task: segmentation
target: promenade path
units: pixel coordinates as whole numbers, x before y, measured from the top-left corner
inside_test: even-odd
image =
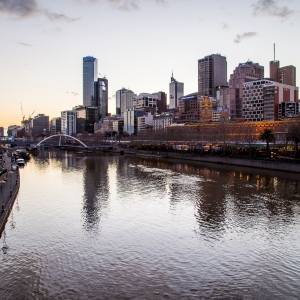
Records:
[[[0,165],[8,171],[0,176],[0,190],[0,236],[4,228],[15,199],[18,193],[20,180],[19,179],[19,172],[18,168],[14,171],[11,162],[11,157],[8,157],[7,153],[2,155],[4,161]]]

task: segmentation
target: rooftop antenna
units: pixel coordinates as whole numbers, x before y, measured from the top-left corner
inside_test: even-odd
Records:
[[[173,76],[173,68],[172,70],[172,78]]]
[[[274,44],[274,63],[275,61],[275,42]]]

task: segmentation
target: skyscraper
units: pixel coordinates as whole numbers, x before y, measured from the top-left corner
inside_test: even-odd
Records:
[[[129,90],[127,90],[121,94],[121,106],[120,110],[121,112],[121,116],[123,116],[125,111],[129,109],[133,109],[133,98],[135,95],[133,91]]]
[[[222,56],[219,54],[213,54],[198,60],[198,94],[202,96],[206,94],[211,97],[215,97],[216,91],[217,86],[225,86],[227,82],[227,64],[226,57]]]
[[[121,98],[122,94],[127,92],[130,90],[123,88],[117,91],[116,92],[116,113],[117,115],[121,115]]]
[[[242,118],[242,108],[243,110],[242,103],[243,95],[244,83],[261,79],[264,77],[264,67],[258,64],[251,61],[247,61],[238,65],[230,76],[229,83],[229,87],[220,89],[220,104],[225,106],[229,111],[230,120],[234,120],[237,118]]]
[[[180,98],[183,97],[184,93],[184,83],[178,82],[173,76],[173,71],[172,73],[171,82],[169,85],[169,98],[169,109],[173,109],[178,107],[179,101]]]
[[[296,86],[296,67],[295,67],[291,65],[283,67],[280,67],[280,62],[277,60],[275,60],[275,43],[274,45],[274,60],[270,62],[269,67],[270,65],[270,79],[283,84],[294,86]]]
[[[95,101],[91,104],[93,104],[93,106],[98,107],[99,111],[99,119],[101,119],[107,116],[108,114],[108,80],[105,78],[98,78],[94,83],[94,97]]]
[[[87,57],[83,57],[83,105],[86,106],[94,106],[95,104],[95,93],[94,84],[97,80],[98,70],[98,62],[96,58],[89,56],[85,56]]]

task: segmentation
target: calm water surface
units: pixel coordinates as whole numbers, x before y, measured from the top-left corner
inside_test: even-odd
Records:
[[[9,247],[8,252],[0,254],[0,299],[300,299],[300,181],[297,175],[219,166],[189,165],[185,163],[141,159],[137,157],[107,156],[86,156],[74,153],[45,151],[32,158],[21,171],[21,188],[0,243]]]

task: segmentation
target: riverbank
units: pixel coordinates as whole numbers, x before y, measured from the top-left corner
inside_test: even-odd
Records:
[[[3,158],[5,162],[3,163],[3,167],[8,171],[0,176],[0,180],[6,182],[1,185],[1,190],[0,195],[1,199],[0,212],[0,236],[1,236],[13,205],[18,193],[20,185],[19,169],[15,170],[12,170],[11,159],[10,157],[7,157],[7,154],[3,154]]]
[[[218,156],[205,155],[201,156],[194,155],[186,153],[179,153],[171,152],[167,153],[161,152],[149,152],[141,150],[136,150],[132,151],[128,150],[124,150],[118,151],[112,150],[112,152],[124,153],[124,155],[131,155],[142,156],[146,158],[174,159],[182,161],[193,161],[211,163],[215,164],[239,166],[264,169],[280,171],[289,172],[300,173],[300,164],[294,163],[288,160],[284,161],[256,159],[239,158]]]

